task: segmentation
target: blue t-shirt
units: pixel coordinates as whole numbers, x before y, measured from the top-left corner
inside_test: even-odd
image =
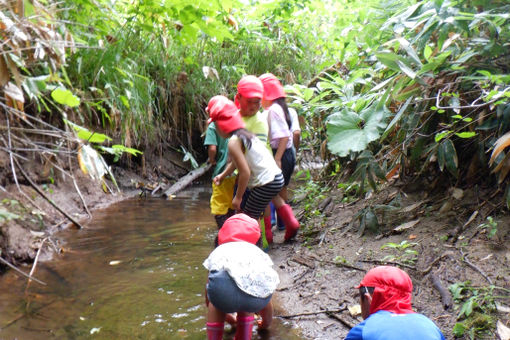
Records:
[[[423,315],[417,313],[401,314],[397,314],[386,311],[378,311],[370,316],[365,320],[350,330],[345,340],[444,340],[445,338],[437,326],[429,319]]]

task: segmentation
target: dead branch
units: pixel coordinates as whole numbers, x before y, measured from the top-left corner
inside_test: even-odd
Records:
[[[358,267],[355,266],[347,263],[339,262],[329,261],[323,260],[322,262],[331,264],[337,266],[345,267],[347,268],[356,270],[364,272],[366,271],[365,269]]]
[[[45,242],[48,238],[44,238],[41,243],[38,250],[31,270],[29,274],[30,277],[32,277],[35,271],[37,265],[38,259]],[[25,291],[25,293],[27,292],[31,282],[31,280],[29,277]]]
[[[368,259],[370,260],[361,260],[361,262],[378,264],[383,265],[394,265],[410,269],[415,270],[417,270],[415,266],[413,266],[405,264],[399,262],[389,261],[378,260],[372,259]]]
[[[178,180],[178,181],[163,192],[162,196],[168,198],[179,191],[183,189],[192,182],[192,181],[206,173],[210,169],[212,165],[210,163],[206,163],[196,169],[191,171],[186,175]]]
[[[456,227],[450,234],[449,237],[451,238],[451,242],[452,244],[456,242],[461,234],[466,230],[468,226],[472,223],[477,216],[479,212],[480,211],[476,210],[471,215],[468,220],[464,223],[464,225]]]
[[[436,264],[444,258],[453,255],[453,252],[449,251],[447,251],[440,256],[433,260],[426,269],[422,270],[419,270],[420,273],[424,275],[428,274]]]
[[[466,254],[463,253],[462,249],[459,249],[459,250],[461,254],[461,261],[462,261],[468,265],[470,267],[481,274],[488,282],[491,285],[493,285],[493,283],[491,279],[478,267],[469,261]]]
[[[432,282],[434,288],[439,292],[443,306],[445,310],[449,309],[452,305],[452,299],[450,294],[448,290],[444,288],[439,278],[436,274],[432,273],[428,276]]]
[[[324,313],[328,314],[329,313],[339,313],[347,309],[347,307],[346,306],[342,306],[341,308],[334,310],[324,310],[309,312],[305,312],[293,314],[285,315],[275,315],[275,317],[286,318],[292,318],[302,316],[315,315]]]
[[[351,329],[355,327],[355,324],[352,323],[346,320],[340,316],[334,313],[327,313],[328,316],[340,322],[344,325],[350,329]]]
[[[42,192],[22,168],[18,161],[14,158],[16,165],[24,177],[29,183],[36,191],[39,194],[52,205],[52,206],[66,217],[80,229],[84,227],[76,220],[62,209],[52,200]]]
[[[43,285],[46,285],[46,283],[40,280],[25,273],[13,265],[11,263],[0,257],[0,261],[12,269],[24,276],[34,281]]]

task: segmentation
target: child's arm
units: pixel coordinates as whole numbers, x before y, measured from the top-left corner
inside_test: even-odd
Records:
[[[241,141],[238,139],[230,139],[228,145],[229,153],[234,163],[238,170],[238,180],[236,193],[232,202],[232,207],[236,210],[240,210],[240,205],[245,191],[247,187],[247,184],[251,174],[251,171],[249,167],[243,152]]]
[[[208,145],[208,160],[210,164],[215,165],[216,163],[217,146],[215,145]]]
[[[279,142],[277,150],[274,156],[276,162],[279,168],[281,169],[282,165],[281,164],[281,159],[286,149],[286,146],[289,139],[289,137],[284,137],[279,139]]]
[[[216,185],[220,185],[221,181],[225,178],[232,174],[235,169],[236,168],[234,163],[231,161],[227,163],[227,164],[224,171],[221,173],[214,177],[213,181]]]

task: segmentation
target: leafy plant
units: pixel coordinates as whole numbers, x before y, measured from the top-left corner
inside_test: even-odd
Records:
[[[487,218],[487,222],[481,224],[477,227],[479,228],[486,231],[487,233],[487,237],[488,239],[492,239],[496,234],[498,230],[498,222],[494,220],[492,216],[488,216]]]
[[[463,320],[455,325],[453,331],[455,336],[460,337],[466,335],[471,339],[475,339],[487,334],[495,327],[495,320],[491,315],[496,312],[496,305],[494,293],[495,286],[481,287],[476,287],[472,286],[469,280],[464,282],[460,282],[450,285],[449,289],[455,302],[461,307],[457,316],[457,320]]]
[[[414,242],[409,242],[406,240],[404,240],[399,243],[394,243],[390,242],[383,245],[380,249],[391,249],[395,251],[395,253],[384,257],[382,261],[394,261],[409,264],[414,264],[417,260],[418,252],[412,248],[413,248],[419,244]]]

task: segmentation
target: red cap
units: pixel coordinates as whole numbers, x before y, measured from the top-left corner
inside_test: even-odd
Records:
[[[384,310],[399,314],[412,313],[414,312],[411,307],[411,295],[413,287],[411,279],[407,273],[397,267],[389,266],[379,266],[369,270],[357,288],[364,287],[375,287],[369,311],[371,315],[379,310]]]
[[[284,89],[280,82],[272,73],[267,73],[260,76],[259,77],[263,85],[264,90],[264,94],[263,99],[272,101],[278,98],[285,98],[286,96]]]
[[[211,98],[205,111],[208,112],[210,117],[207,122],[209,123],[216,122],[218,128],[222,131],[227,134],[240,128],[244,128],[245,125],[239,113],[239,111],[232,101],[225,97],[220,95],[218,95]]]
[[[243,213],[238,214],[234,215],[226,220],[221,228],[218,233],[218,243],[219,245],[230,242],[235,242],[242,241],[247,242],[252,244],[256,244],[259,239],[261,235],[259,224],[256,220]]]
[[[255,76],[251,75],[247,75],[240,79],[237,85],[237,91],[241,96],[249,98],[263,98],[264,89],[261,80]],[[236,95],[235,101],[235,105],[239,108],[240,106]]]

